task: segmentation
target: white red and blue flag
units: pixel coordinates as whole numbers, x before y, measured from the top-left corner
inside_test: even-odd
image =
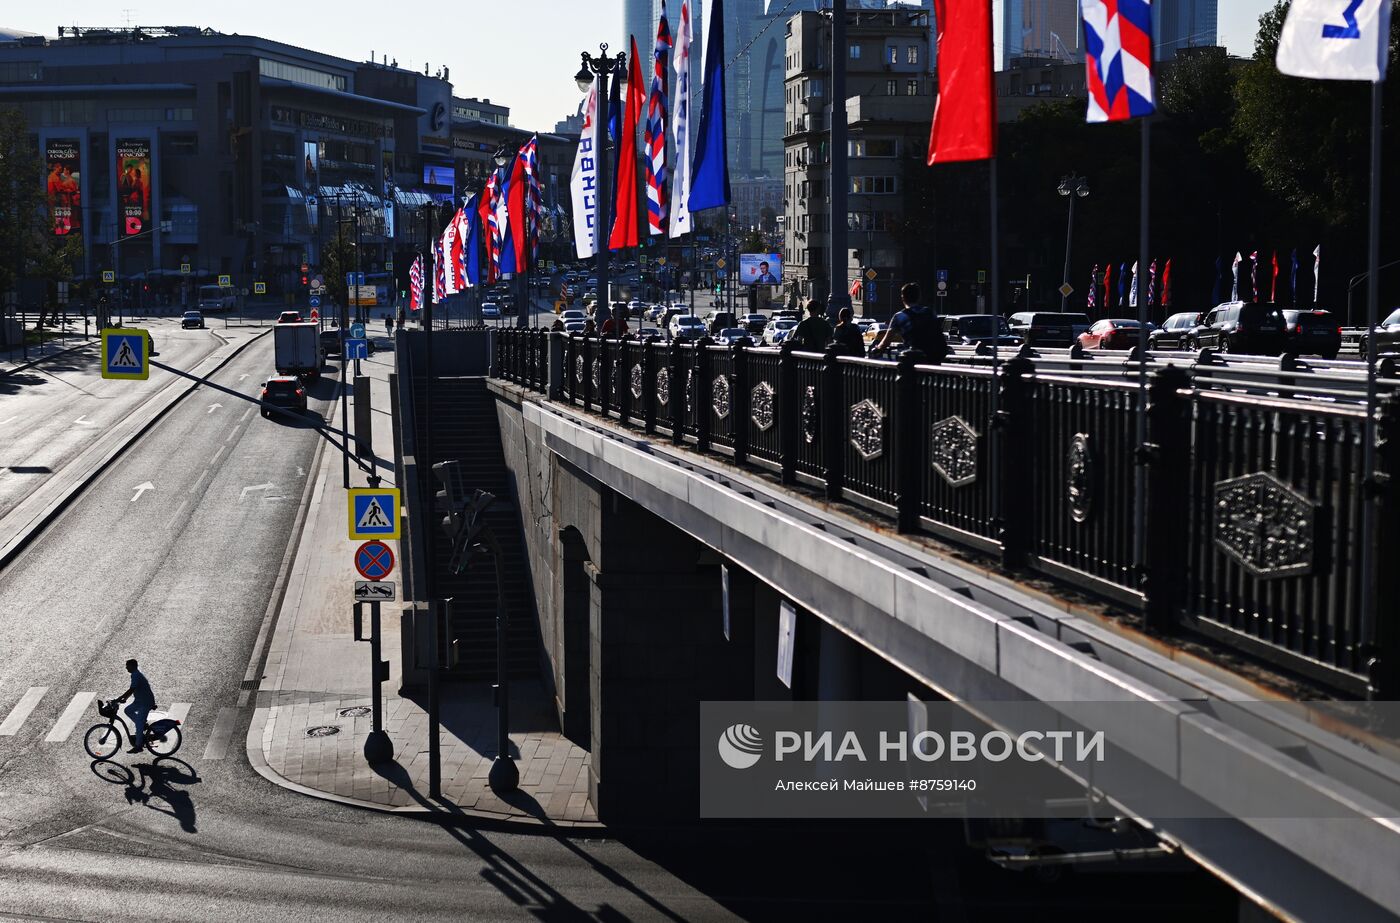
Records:
[[[532,136],[521,152],[527,186],[526,197],[528,266],[533,266],[538,262],[539,246],[539,227],[543,211],[542,190],[538,157],[538,134]]]
[[[648,98],[647,119],[644,133],[649,232],[652,236],[667,233],[668,201],[666,149],[669,100],[669,56],[672,44],[665,4],[662,0],[653,54],[654,70]]]
[[[433,297],[433,303],[441,303],[446,296],[445,256],[443,250],[441,236],[436,241],[434,247],[434,259],[435,271]]]
[[[690,160],[690,51],[692,39],[691,14],[689,0],[683,0],[675,45],[673,64],[677,80],[676,100],[672,128],[676,158],[669,214],[669,235],[672,239],[681,237],[691,231],[689,200],[691,189]]]
[[[414,311],[420,310],[423,303],[423,264],[422,255],[418,253],[410,269],[409,277],[410,281],[410,301],[409,310]]]
[[[1152,0],[1080,0],[1085,40],[1089,122],[1122,121],[1153,114],[1155,110],[1153,66]]]

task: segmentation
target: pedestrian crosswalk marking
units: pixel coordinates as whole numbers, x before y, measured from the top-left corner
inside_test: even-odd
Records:
[[[222,760],[226,755],[237,720],[239,709],[231,707],[221,707],[208,743],[203,755],[204,760]]]
[[[37,706],[49,687],[30,687],[5,720],[0,726],[0,736],[14,736],[28,717]]]
[[[76,693],[48,734],[45,738],[45,742],[61,742],[66,740],[72,732],[79,721],[88,710],[95,697],[95,693],[90,691]]]
[[[378,528],[387,528],[391,526],[386,515],[377,498],[371,498],[364,512],[357,523],[357,528],[361,529]]]
[[[170,717],[180,722],[182,726],[186,723],[186,718],[191,708],[191,703],[176,703],[164,710]]]

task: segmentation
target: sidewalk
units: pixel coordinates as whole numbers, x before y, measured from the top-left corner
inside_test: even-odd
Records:
[[[39,362],[80,349],[98,344],[95,328],[89,324],[90,336],[84,337],[82,320],[79,316],[76,325],[70,322],[62,327],[45,327],[46,331],[56,335],[63,334],[40,344],[32,343],[26,347],[18,344],[0,346],[0,377],[31,367]],[[33,332],[32,326],[26,326],[25,333]]]
[[[390,680],[384,684],[384,726],[394,745],[395,761],[371,768],[362,755],[370,729],[370,645],[353,639],[353,542],[346,537],[346,495],[342,485],[342,460],[336,447],[326,442],[321,453],[298,542],[262,672],[247,741],[249,759],[260,774],[279,785],[314,796],[379,810],[463,817],[541,827],[596,828],[597,818],[587,798],[588,754],[560,735],[551,704],[537,683],[511,683],[511,739],[521,777],[520,791],[505,802],[486,785],[494,750],[496,715],[489,687],[482,684],[442,686],[441,803],[428,799],[427,714],[417,702],[397,695],[402,673],[399,623],[402,601],[383,605],[381,656],[390,662]],[[371,378],[374,446],[384,487],[395,486],[388,378],[393,368],[393,351],[381,350],[373,360],[361,362],[361,373]],[[352,486],[365,486],[365,475],[352,467]],[[402,599],[401,563],[392,578]],[[389,542],[397,557],[399,543]]]

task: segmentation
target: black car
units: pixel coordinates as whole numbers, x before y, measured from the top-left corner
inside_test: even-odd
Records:
[[[267,418],[272,414],[267,405],[285,408],[304,413],[308,410],[306,391],[300,379],[294,376],[276,376],[263,383],[260,397],[264,405],[261,411],[263,417]]]
[[[1223,353],[1236,353],[1277,356],[1283,351],[1285,322],[1282,312],[1272,304],[1260,303],[1231,302],[1223,304],[1210,311],[1190,336],[1191,344],[1188,348],[1211,348]]]
[[[319,338],[323,354],[327,356],[339,356],[344,354],[343,342],[344,338],[342,328],[331,328],[320,332]],[[373,338],[366,336],[367,353],[372,356],[375,352],[375,346]]]
[[[1149,332],[1149,345],[1151,349],[1179,349],[1188,347],[1191,333],[1201,323],[1202,315],[1196,312],[1183,312],[1172,315],[1158,328]]]
[[[948,342],[952,344],[974,345],[979,343],[996,341],[999,347],[1018,347],[1023,342],[1022,338],[1013,334],[1006,320],[1000,316],[980,314],[950,315],[941,318],[944,333]]]
[[[1318,355],[1328,360],[1335,359],[1340,351],[1342,338],[1341,327],[1335,316],[1326,310],[1284,310],[1283,315],[1285,322],[1285,352],[1292,355]]]
[[[1022,337],[1025,342],[1036,347],[1068,347],[1074,344],[1080,334],[1088,331],[1092,324],[1087,315],[1078,313],[1056,312],[1024,312],[1011,315],[1009,327],[1012,334]]]
[[[183,313],[181,324],[182,329],[205,329],[205,323],[201,313],[195,310],[190,310]]]
[[[1400,309],[1396,309],[1376,328],[1373,334],[1376,344],[1378,355],[1393,354],[1400,352]],[[1368,358],[1370,336],[1363,334],[1360,341],[1360,353],[1363,358]]]

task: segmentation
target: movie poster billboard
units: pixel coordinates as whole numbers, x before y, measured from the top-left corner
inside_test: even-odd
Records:
[[[776,285],[781,284],[783,269],[781,254],[740,254],[740,283],[744,285]]]
[[[151,229],[151,141],[147,138],[132,139],[118,139],[116,143],[118,210],[121,236],[127,237],[139,235]]]
[[[49,139],[46,143],[45,153],[48,172],[46,183],[46,199],[54,235],[59,236],[81,233],[82,226],[81,177],[81,144],[79,139]]]

